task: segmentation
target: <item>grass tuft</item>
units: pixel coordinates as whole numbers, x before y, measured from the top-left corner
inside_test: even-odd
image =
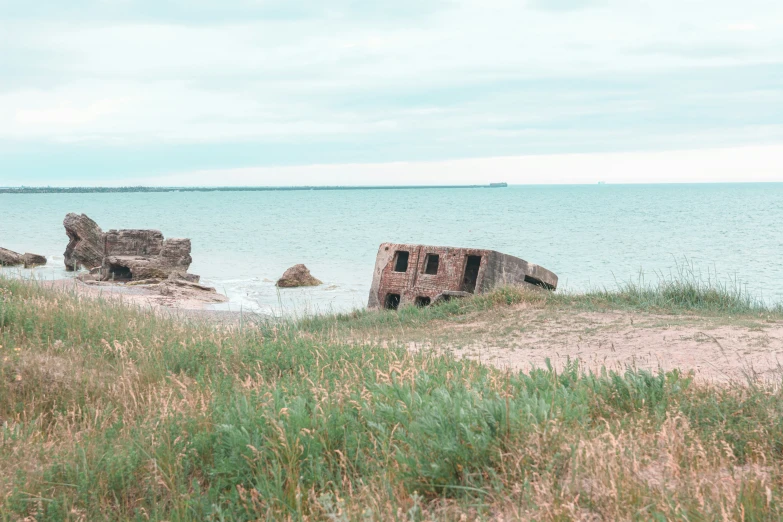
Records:
[[[735,279],[721,279],[711,272],[704,276],[690,264],[678,264],[674,272],[669,274],[657,274],[656,283],[647,283],[642,272],[636,281],[628,281],[619,284],[616,290],[600,289],[573,298],[578,300],[593,301],[609,306],[669,313],[690,312],[751,315],[766,314],[783,315],[783,303],[771,304],[749,292],[745,286]]]

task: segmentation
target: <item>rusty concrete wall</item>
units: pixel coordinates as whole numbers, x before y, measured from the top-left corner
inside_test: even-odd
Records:
[[[461,292],[466,259],[470,255],[477,255],[482,257],[476,288],[481,288],[484,271],[483,268],[487,262],[489,251],[477,249],[466,249],[447,247],[385,243],[380,248],[376,261],[375,270],[367,307],[373,309],[382,308],[387,295],[391,293],[400,295],[400,306],[415,303],[417,297],[428,298],[432,301],[445,292]],[[407,272],[398,272],[394,270],[397,251],[405,251],[409,253]],[[438,270],[436,274],[425,274],[427,255],[434,254],[439,256]]]
[[[484,277],[478,293],[487,292],[499,286],[512,286],[525,285],[540,286],[556,290],[558,280],[557,276],[548,270],[519,258],[501,253],[492,251],[488,257],[488,261],[484,270]]]
[[[531,279],[544,282],[551,288],[555,288],[557,284],[557,277],[547,270],[515,257],[488,250],[405,244],[385,243],[380,246],[376,261],[368,303],[368,308],[373,309],[383,308],[387,294],[400,294],[400,306],[414,304],[418,297],[428,298],[432,301],[445,292],[461,292],[463,288],[463,279],[468,256],[481,256],[481,261],[475,287],[475,293],[482,293],[500,285],[523,285],[530,284]],[[406,272],[395,272],[396,252],[405,251],[409,253],[408,268]],[[440,257],[437,274],[425,274],[425,267],[427,254],[436,254]]]
[[[379,309],[383,305],[380,301],[381,289],[380,287],[384,271],[388,264],[392,262],[396,249],[394,244],[385,243],[380,246],[376,259],[371,287],[368,302],[368,309]]]

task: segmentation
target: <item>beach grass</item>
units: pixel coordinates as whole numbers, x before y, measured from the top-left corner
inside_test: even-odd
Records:
[[[345,341],[340,332],[386,325],[416,325],[529,302],[551,310],[622,308],[665,313],[776,315],[782,311],[722,287],[690,285],[674,281],[653,287],[639,285],[575,295],[507,289],[434,307],[237,325],[218,325],[177,320],[110,300],[95,300],[17,280],[0,279],[0,520],[362,520],[780,520],[783,516],[783,398],[779,386],[752,382],[716,386],[695,382],[689,374],[637,371],[588,373],[575,361],[561,372],[548,367],[525,372],[504,371],[448,356]]]
[[[769,303],[751,293],[739,281],[711,276],[704,277],[687,263],[683,263],[671,274],[657,274],[653,282],[646,281],[643,272],[634,280],[620,282],[613,288],[599,287],[583,292],[555,292],[518,287],[499,288],[490,293],[463,300],[453,300],[430,307],[405,306],[396,311],[381,311],[357,310],[349,313],[323,314],[285,319],[278,318],[273,320],[259,316],[254,319],[260,326],[271,326],[276,331],[282,328],[298,331],[303,329],[321,333],[329,332],[339,337],[351,332],[373,331],[381,332],[393,329],[418,327],[437,320],[460,320],[469,315],[527,303],[540,309],[592,311],[619,310],[674,315],[693,315],[745,319],[783,319],[783,303]]]

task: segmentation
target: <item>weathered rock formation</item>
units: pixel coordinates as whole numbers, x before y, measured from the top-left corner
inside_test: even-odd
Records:
[[[220,303],[228,301],[227,297],[218,293],[215,288],[202,285],[175,278],[170,278],[154,286],[160,295],[181,300],[195,300],[206,303]]]
[[[23,260],[24,268],[32,268],[36,266],[45,265],[48,263],[46,257],[39,255],[30,253],[26,253],[22,256]]]
[[[24,265],[24,268],[30,268],[41,265],[45,265],[47,263],[47,259],[43,256],[30,253],[20,254],[0,247],[0,266],[11,266]]]
[[[139,299],[146,304],[152,304],[170,307],[178,307],[191,308],[200,304],[214,304],[227,302],[229,298],[217,292],[215,288],[191,282],[180,278],[175,274],[166,279],[148,279],[128,282],[123,285],[127,291],[132,293],[125,294],[131,299]],[[118,285],[112,282],[103,281],[96,279],[91,274],[78,277],[85,284],[90,286],[109,287],[115,291]]]
[[[7,249],[0,248],[0,266],[14,266],[19,265],[23,263],[23,256],[17,253]]]
[[[312,276],[309,270],[304,264],[298,264],[285,271],[282,277],[277,281],[276,286],[283,288],[301,287],[312,286],[317,286],[323,284],[321,281]]]
[[[190,253],[191,245],[190,239],[165,239],[161,231],[132,229],[103,231],[95,222],[85,215],[68,214],[63,222],[70,241],[65,253],[66,269],[73,270],[82,267],[90,269],[90,275],[84,277],[85,280],[122,282],[155,279],[163,280],[172,277],[194,283],[198,282],[199,276],[186,273],[192,261]]]
[[[63,222],[69,241],[64,256],[66,270],[74,271],[82,267],[88,270],[102,266],[104,255],[103,231],[94,221],[84,214],[68,213]]]
[[[198,277],[186,273],[192,261],[190,254],[191,244],[189,239],[173,239],[165,240],[161,232],[156,230],[111,230],[104,235],[105,247],[105,255],[102,267],[103,279],[112,280],[166,279],[173,274],[182,274],[183,279],[198,281]]]

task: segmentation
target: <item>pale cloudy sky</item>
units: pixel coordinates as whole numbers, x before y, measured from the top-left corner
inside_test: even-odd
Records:
[[[343,0],[70,0],[0,0],[0,186],[53,184],[346,184],[529,182],[783,181],[783,3],[779,0]]]

